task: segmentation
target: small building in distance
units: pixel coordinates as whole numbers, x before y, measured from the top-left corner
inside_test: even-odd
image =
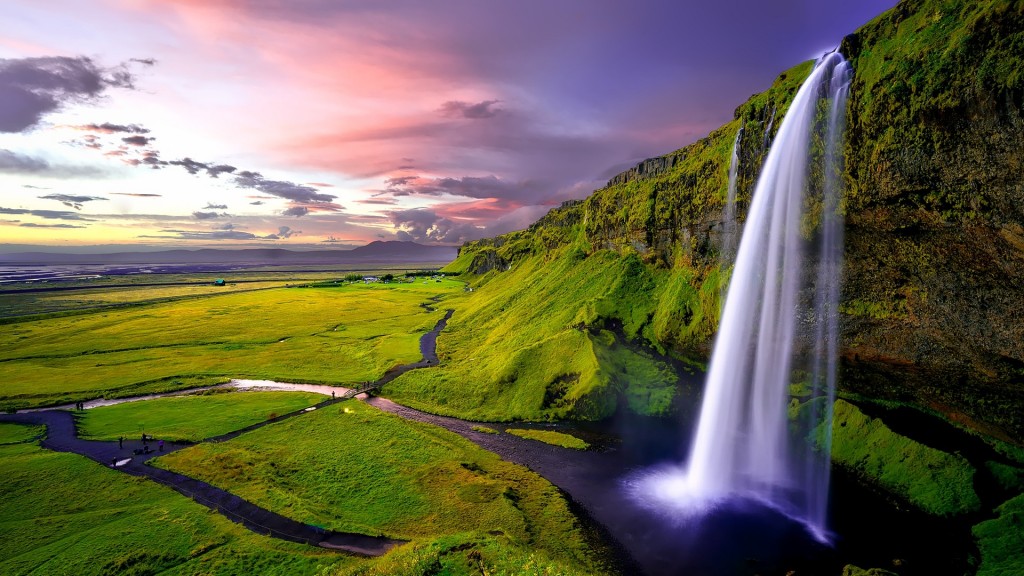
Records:
[[[225,280],[219,278],[214,280],[213,285],[216,286],[225,286]]]
[[[374,283],[378,282],[379,278],[375,276],[365,276],[364,275],[363,280],[365,284]]]

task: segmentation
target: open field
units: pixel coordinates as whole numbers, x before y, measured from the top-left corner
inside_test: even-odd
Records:
[[[434,426],[408,421],[358,402],[347,402],[256,430],[222,443],[199,445],[156,459],[153,464],[196,477],[285,516],[330,529],[421,541],[460,534],[500,535],[510,546],[527,548],[572,566],[595,569],[579,526],[559,492],[545,480],[522,467],[505,462],[454,434]]]
[[[326,397],[320,394],[303,392],[241,392],[225,389],[213,394],[203,394],[163,398],[96,408],[84,412],[78,422],[79,437],[95,440],[116,440],[120,437],[137,438],[143,432],[156,438],[170,440],[182,440],[194,442],[228,433],[271,418],[301,409],[323,401]]]
[[[6,377],[0,388],[0,408],[37,406],[107,395],[122,395],[214,383],[233,377],[303,382],[349,384],[377,379],[388,368],[419,359],[418,339],[445,314],[441,311],[427,312],[420,306],[431,298],[446,296],[461,290],[462,284],[450,281],[403,284],[352,284],[313,288],[304,287],[282,288],[221,295],[10,324],[0,335],[0,368]]]
[[[0,446],[27,442],[41,435],[44,431],[43,426],[32,426],[9,423],[0,423]]]
[[[0,284],[0,322],[13,323],[24,317],[30,320],[39,316],[69,314],[97,308],[117,308],[139,304],[216,295],[225,293],[335,281],[351,275],[392,273],[397,276],[420,268],[405,266],[379,266],[372,269],[305,266],[282,268],[274,266],[231,271],[207,271],[186,273],[134,274],[114,274],[88,278],[41,282],[15,282]],[[225,286],[213,286],[214,279],[225,279]]]
[[[28,443],[0,447],[0,574],[227,574],[248,573],[271,574],[312,574],[323,568],[355,564],[357,560],[329,551],[257,535],[163,486],[116,472],[80,456],[47,451]]]

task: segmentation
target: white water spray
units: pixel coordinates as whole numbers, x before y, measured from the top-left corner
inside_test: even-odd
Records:
[[[704,507],[715,502],[737,497],[757,499],[803,521],[818,538],[825,541],[832,397],[835,383],[838,325],[836,317],[842,250],[842,218],[839,212],[842,124],[851,71],[847,62],[836,52],[824,56],[798,91],[768,153],[752,199],[712,355],[697,429],[686,470],[659,471],[640,483],[638,492],[681,510]],[[797,423],[788,418],[787,409],[797,354],[810,357],[812,407],[819,407],[818,413]],[[820,217],[817,232],[818,257],[807,259],[810,242],[801,235],[801,225],[815,220],[804,209],[810,205]],[[824,422],[824,449],[807,440],[816,426]]]

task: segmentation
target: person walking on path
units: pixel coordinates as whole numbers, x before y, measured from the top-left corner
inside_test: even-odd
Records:
[[[159,440],[158,447],[160,452],[163,452],[164,443],[163,439]]]
[[[335,399],[336,395],[335,397],[335,391],[332,390],[332,399]]]
[[[119,436],[119,449],[123,449],[123,442],[124,438],[123,435],[121,436]]]

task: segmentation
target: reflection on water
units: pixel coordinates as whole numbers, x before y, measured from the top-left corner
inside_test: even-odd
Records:
[[[245,391],[302,391],[323,394],[327,396],[335,395],[339,397],[350,390],[344,387],[323,385],[286,383],[264,380],[233,379],[227,383],[219,385],[184,389],[168,392],[118,398],[101,398],[83,402],[84,409],[89,409],[101,407],[168,397],[184,396],[212,389],[233,388]],[[36,412],[48,410],[74,410],[78,407],[73,403],[43,408],[18,410],[20,412]]]

